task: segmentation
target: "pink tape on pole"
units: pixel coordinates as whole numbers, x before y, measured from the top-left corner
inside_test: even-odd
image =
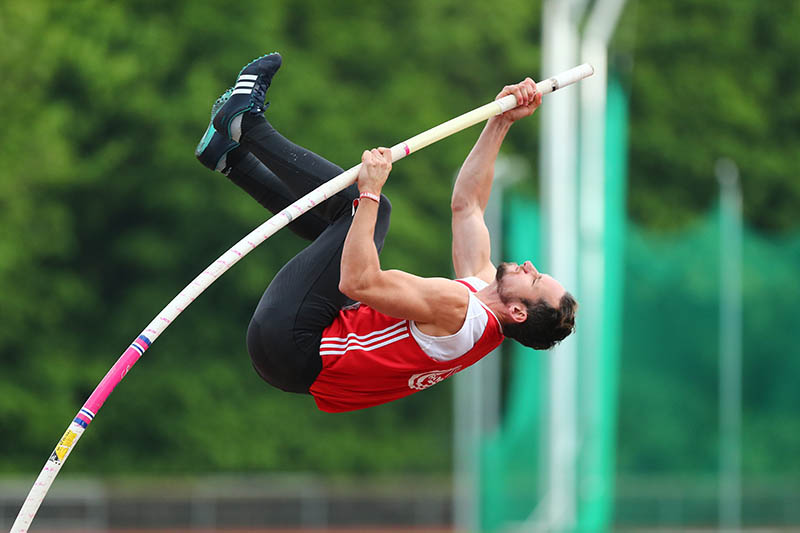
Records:
[[[116,386],[120,383],[127,373],[130,368],[135,364],[144,352],[140,344],[137,344],[135,348],[133,345],[126,350],[109,371],[83,406],[93,412],[97,413]]]

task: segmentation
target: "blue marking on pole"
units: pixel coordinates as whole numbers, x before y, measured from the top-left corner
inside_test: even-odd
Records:
[[[150,339],[148,338],[144,335],[140,335],[139,337],[138,335],[138,339],[142,340],[147,346],[148,347],[150,347],[151,343]]]

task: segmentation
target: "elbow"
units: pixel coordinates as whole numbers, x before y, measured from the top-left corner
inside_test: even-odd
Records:
[[[351,299],[356,300],[355,296],[355,285],[351,279],[342,276],[339,282],[338,288],[339,292]]]
[[[365,286],[361,277],[356,277],[347,275],[343,272],[338,285],[339,292],[351,299],[359,302]]]
[[[470,211],[476,207],[475,202],[468,198],[463,195],[454,194],[451,199],[451,212],[454,214],[462,214]]]
[[[482,217],[484,209],[474,198],[467,198],[454,195],[451,201],[451,212],[453,219],[462,219],[477,215]]]
[[[361,271],[354,275],[350,275],[345,271],[343,271],[339,283],[339,290],[342,294],[355,301],[363,301],[369,297],[370,293],[374,292],[380,282],[380,271],[370,272]]]

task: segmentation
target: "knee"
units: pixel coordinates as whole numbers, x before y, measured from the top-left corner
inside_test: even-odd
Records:
[[[283,389],[280,378],[283,371],[277,363],[273,347],[277,341],[275,336],[274,328],[266,327],[254,317],[249,324],[247,334],[247,348],[251,359],[251,363],[255,371],[261,379],[274,386]]]
[[[267,360],[265,351],[265,347],[269,345],[268,335],[266,335],[259,323],[253,318],[248,327],[246,338],[247,349],[252,362],[258,373],[263,376],[264,367]]]

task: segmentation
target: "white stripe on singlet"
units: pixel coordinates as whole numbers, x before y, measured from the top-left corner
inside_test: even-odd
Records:
[[[358,335],[354,333],[349,333],[345,338],[333,337],[323,337],[321,342],[346,342],[351,339],[366,340],[370,338],[390,331],[405,325],[408,321],[404,320],[399,322],[381,330],[375,331],[362,335]]]
[[[393,337],[383,342],[365,347],[354,345],[348,345],[346,348],[337,350],[320,350],[320,355],[342,355],[351,350],[372,351],[406,338],[409,337],[408,331]]]
[[[343,338],[335,337],[323,337],[320,346],[320,355],[340,355],[350,350],[357,349],[366,351],[370,351],[384,346],[402,339],[408,337],[408,333],[406,329],[407,321],[404,320],[381,330],[371,332],[363,335],[358,335],[352,332]]]

